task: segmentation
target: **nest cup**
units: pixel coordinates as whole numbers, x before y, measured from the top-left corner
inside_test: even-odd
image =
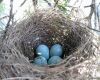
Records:
[[[34,14],[32,15],[28,18],[24,20],[19,23],[18,23],[16,27],[12,28],[13,30],[13,32],[10,32],[10,37],[15,37],[18,39],[14,39],[13,43],[14,43],[18,50],[19,47],[19,51],[27,57],[30,59],[28,60],[33,60],[36,56],[35,51],[38,45],[40,44],[44,44],[48,46],[49,46],[49,48],[54,44],[56,44],[57,43],[62,45],[63,49],[63,53],[62,58],[66,58],[66,56],[68,56],[75,52],[81,45],[86,43],[90,36],[90,34],[88,30],[86,28],[84,24],[78,22],[74,22],[72,21],[60,12],[55,10],[51,10],[47,11],[42,11],[38,12],[38,11]]]
[[[85,60],[90,55],[93,50],[92,49],[92,41],[90,32],[86,27],[86,25],[79,22],[76,22],[72,21],[61,12],[57,10],[41,10],[43,11],[38,11],[34,14],[29,16],[28,18],[21,21],[14,26],[9,28],[7,32],[7,38],[3,41],[7,43],[2,45],[4,46],[3,47],[2,52],[7,52],[11,54],[9,55],[14,55],[15,57],[13,57],[12,62],[13,63],[22,63],[26,64],[25,60],[33,60],[36,56],[35,51],[38,45],[41,44],[46,44],[50,48],[52,45],[57,43],[62,45],[63,49],[63,53],[62,58],[63,58],[65,62],[62,65],[68,64],[67,63],[66,59],[67,60],[72,57],[69,55],[72,55],[80,59],[81,58]],[[16,62],[15,60],[14,62],[15,58],[17,58]],[[76,58],[73,63],[75,64],[75,63]],[[5,47],[6,45],[6,49]]]
[[[44,44],[48,46],[49,46],[49,49],[53,44],[57,44],[57,43],[62,45],[64,53],[62,56],[62,58],[66,58],[66,56],[70,56],[69,55],[76,51],[79,46],[85,43],[90,36],[90,35],[88,31],[85,27],[85,25],[82,26],[82,23],[74,22],[72,21],[61,13],[56,11],[49,11],[45,12],[47,11],[41,12],[41,10],[39,14],[39,12],[30,17],[30,19],[28,19],[25,21],[21,22],[22,24],[20,25],[24,24],[24,27],[22,27],[23,32],[26,32],[22,35],[24,36],[20,39],[22,51],[26,57],[27,56],[31,61],[36,55],[34,54],[36,49],[39,44]]]

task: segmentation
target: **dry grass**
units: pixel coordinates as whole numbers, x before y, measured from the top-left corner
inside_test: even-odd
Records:
[[[93,36],[92,32],[89,30],[88,30],[86,25],[79,22],[75,22],[70,20],[69,18],[64,15],[59,11],[55,10],[51,10],[45,11],[37,11],[34,15],[28,16],[30,17],[26,19],[22,21],[21,21],[14,26],[9,28],[7,32],[6,38],[5,38],[0,46],[1,47],[0,54],[0,78],[6,80],[36,80],[42,80],[40,79],[47,80],[55,80],[53,79],[60,80],[89,80],[85,72],[82,75],[79,71],[81,67],[81,70],[85,64],[86,72],[88,68],[86,68],[87,64],[85,61],[91,62],[92,61],[91,57],[93,58],[94,53],[97,48],[98,47],[95,47],[93,42],[92,41],[94,37]],[[60,64],[51,66],[39,67],[35,65],[30,64],[29,60],[32,60],[35,56],[34,51],[35,53],[35,48],[42,43],[47,44],[49,47],[53,45],[52,44],[56,43],[60,43],[63,47],[64,49],[64,53],[63,57],[64,59]]]

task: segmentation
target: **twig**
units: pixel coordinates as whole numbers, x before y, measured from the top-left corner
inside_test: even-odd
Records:
[[[47,0],[43,0],[48,4],[51,8],[51,3]]]
[[[73,10],[78,8],[79,7],[70,6],[68,7],[72,7],[72,8],[68,16],[70,16],[72,14]],[[72,5],[77,5],[75,4],[79,1],[77,0],[76,0],[74,4]]]
[[[58,4],[59,0],[54,0],[55,4],[54,6],[55,8]]]
[[[10,16],[4,16],[0,18],[0,20],[4,19]]]
[[[19,79],[24,80],[40,80],[38,78],[30,77],[13,77],[9,78],[5,78],[1,80],[21,80]]]
[[[100,14],[99,16],[100,12],[99,13],[100,2],[97,7],[97,15],[99,27],[99,31],[100,29]]]
[[[27,0],[25,0],[20,4],[19,8],[23,6]],[[19,9],[15,11],[12,15],[14,17],[15,14],[17,13]],[[14,21],[14,23],[15,23],[15,22]]]
[[[94,15],[95,21],[94,19],[95,27],[96,29],[97,27],[97,15],[96,8],[96,4],[95,0],[94,1]]]
[[[7,25],[6,25],[4,34],[3,39],[5,39],[6,35],[7,32],[10,25],[11,20],[13,20],[14,15],[13,14],[13,0],[10,0],[10,6],[9,19]],[[12,21],[12,22],[13,22],[14,21]]]
[[[89,16],[85,18],[89,21],[89,27],[93,27],[91,25],[91,19],[94,12],[95,14],[95,0],[92,0],[92,1],[91,5],[85,6],[84,5],[85,9],[87,7],[91,7],[91,10]]]
[[[22,7],[27,0],[25,0],[21,3],[20,7]]]
[[[94,31],[99,32],[100,32],[100,30],[97,30],[90,27],[86,27]]]
[[[2,22],[4,21],[0,21],[3,26],[4,26],[6,25]]]
[[[38,3],[38,1],[37,0],[32,0],[34,8],[35,11]]]
[[[10,7],[11,9],[10,10],[8,23],[7,23],[6,27],[7,29],[10,25],[10,23],[13,17],[13,0],[10,0]]]

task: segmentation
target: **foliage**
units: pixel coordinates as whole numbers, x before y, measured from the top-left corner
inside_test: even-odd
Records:
[[[61,0],[63,1],[58,0],[54,0],[54,5],[55,3],[54,7],[56,7],[60,10],[66,14],[68,10],[67,11],[68,6],[68,2],[69,4],[70,0]],[[49,6],[53,5],[53,3],[52,2],[48,0],[44,0]]]
[[[58,2],[57,7],[66,14],[67,12],[68,2],[69,4],[70,0],[65,0],[61,3],[59,3]]]

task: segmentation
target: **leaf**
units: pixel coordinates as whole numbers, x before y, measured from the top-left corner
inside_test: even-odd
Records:
[[[61,5],[58,5],[58,8],[63,11],[66,11],[67,10],[65,6]]]

